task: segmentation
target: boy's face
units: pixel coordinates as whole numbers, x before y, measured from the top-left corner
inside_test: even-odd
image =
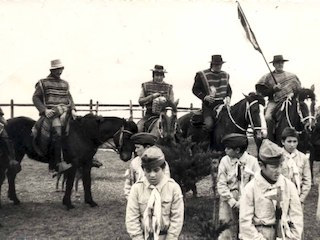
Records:
[[[240,149],[239,148],[235,148],[235,149],[229,147],[225,147],[225,151],[226,155],[227,155],[231,158],[238,158],[239,156]]]
[[[137,155],[141,157],[143,153],[147,148],[146,146],[146,149],[143,145],[139,144],[135,144],[135,151]]]
[[[261,170],[268,178],[274,181],[277,181],[281,172],[282,163],[281,165],[281,163],[277,165],[264,164],[260,164]]]
[[[145,168],[144,171],[145,175],[147,179],[151,185],[157,185],[162,179],[164,175],[164,173],[163,169],[159,166],[160,167],[150,168],[152,169]]]
[[[282,140],[282,145],[283,143],[284,148],[288,153],[292,153],[297,147],[298,143],[298,139],[295,137],[288,137],[284,140]]]

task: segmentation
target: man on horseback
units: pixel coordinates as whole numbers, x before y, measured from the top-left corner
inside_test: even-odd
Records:
[[[155,65],[153,70],[151,68],[153,80],[143,83],[139,99],[139,104],[146,107],[146,111],[144,116],[137,124],[138,128],[138,132],[141,132],[145,131],[145,125],[146,121],[153,117],[159,117],[159,104],[163,103],[167,100],[174,101],[174,96],[173,89],[172,85],[165,82],[163,80],[165,77],[164,73],[167,73],[163,66],[159,65]]]
[[[222,59],[221,55],[213,55],[210,64],[210,68],[196,73],[194,84],[192,90],[193,94],[202,100],[202,111],[204,122],[204,130],[211,133],[214,127],[215,121],[217,114],[217,109],[220,109],[219,106],[223,106],[225,104],[229,105],[232,91],[229,81],[230,75],[226,72],[221,70],[223,62],[225,63]]]
[[[50,158],[49,169],[52,170],[54,169],[59,172],[65,171],[71,167],[71,164],[66,163],[63,159],[62,150],[62,138],[65,133],[66,128],[70,115],[74,117],[76,116],[74,103],[71,95],[69,91],[69,83],[61,79],[60,77],[64,69],[64,67],[59,59],[51,61],[51,67],[49,76],[37,82],[33,96],[33,103],[38,110],[40,115],[49,126],[48,134],[52,136],[52,141],[54,156]]]
[[[260,79],[256,85],[256,91],[261,94],[265,97],[268,97],[268,102],[267,106],[265,110],[265,118],[267,126],[267,131],[268,139],[274,142],[274,131],[275,125],[274,112],[276,107],[283,103],[284,100],[288,97],[292,97],[297,91],[301,89],[301,85],[300,81],[296,75],[292,73],[287,72],[283,70],[284,62],[289,60],[284,59],[282,55],[275,55],[273,59],[270,63],[272,63],[274,67],[274,72],[266,74]]]

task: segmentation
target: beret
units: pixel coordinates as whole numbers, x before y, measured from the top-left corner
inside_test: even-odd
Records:
[[[260,147],[259,152],[259,159],[266,164],[275,165],[276,165],[280,164],[283,159],[282,158],[283,149],[278,146],[278,145],[267,139],[264,139]]]
[[[141,157],[142,163],[142,167],[145,168],[151,169],[154,168],[161,166],[165,161],[165,157],[162,151],[159,147],[155,146],[151,146],[145,150]]]
[[[155,144],[157,140],[157,136],[154,135],[150,133],[144,132],[139,132],[141,133],[137,133],[133,135],[132,135],[130,139],[136,144],[146,144],[153,145]]]
[[[245,147],[249,146],[248,145],[248,139],[246,135],[237,133],[233,133],[226,135],[222,140],[222,145],[223,143],[225,147],[235,148],[240,147],[246,146]]]

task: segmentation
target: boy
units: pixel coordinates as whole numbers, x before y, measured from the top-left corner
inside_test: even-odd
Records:
[[[225,136],[222,141],[225,147],[226,156],[221,159],[218,170],[217,188],[220,198],[219,219],[221,223],[230,225],[230,227],[220,234],[219,239],[236,239],[238,234],[238,221],[239,203],[238,201],[244,186],[254,177],[254,173],[260,170],[260,168],[257,159],[246,152],[248,145],[248,140],[246,135],[236,133],[232,133]]]
[[[138,240],[151,239],[158,239],[162,240],[167,239],[178,239],[183,225],[184,213],[184,205],[182,192],[180,186],[172,179],[166,176],[164,172],[165,164],[166,166],[164,155],[160,148],[153,146],[145,150],[141,157],[142,163],[142,167],[144,171],[145,177],[137,182],[133,185],[128,198],[126,213],[126,225],[127,231],[132,239]]]
[[[156,136],[150,133],[144,132],[140,132],[142,133],[137,133],[131,136],[131,140],[134,142],[135,146],[135,151],[137,155],[131,162],[130,165],[125,174],[126,178],[125,182],[124,191],[125,197],[127,198],[130,192],[130,190],[133,184],[144,177],[144,172],[141,166],[141,157],[145,150],[152,146],[154,146],[157,140]],[[166,161],[165,170],[164,169],[165,173],[169,178],[170,176],[170,171],[168,163]]]
[[[282,154],[282,149],[277,145],[267,139],[263,140],[259,153],[259,163],[261,170],[245,187],[240,200],[240,212],[239,217],[240,235],[240,239],[245,240],[275,240],[278,236],[282,239],[301,239],[301,235],[303,227],[303,214],[297,190],[293,183],[281,174]]]

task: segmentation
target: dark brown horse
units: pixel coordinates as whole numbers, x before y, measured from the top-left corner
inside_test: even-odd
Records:
[[[262,135],[261,130],[260,105],[265,105],[265,102],[262,96],[252,92],[247,96],[234,105],[230,107],[224,107],[221,111],[219,115],[213,131],[213,135],[211,139],[211,150],[224,151],[224,147],[221,141],[224,136],[230,133],[246,133],[249,125],[252,128],[257,145],[261,142]],[[193,142],[199,143],[206,147],[208,146],[210,141],[209,134],[203,130],[201,124],[196,125],[192,122],[192,118],[195,114],[191,112],[179,118],[178,121],[182,132],[182,136],[186,138],[191,137]]]
[[[274,116],[276,121],[276,124],[274,138],[276,143],[281,147],[281,135],[284,128],[289,127],[294,128],[299,134],[299,141],[298,150],[299,150],[305,153],[310,150],[310,137],[312,129],[315,124],[315,98],[314,87],[309,88],[311,89],[303,88],[296,93],[292,98],[288,97],[282,104],[277,106]],[[310,99],[310,105],[305,103]]]
[[[92,208],[98,204],[92,199],[91,186],[91,174],[92,160],[99,146],[109,139],[113,139],[117,150],[122,160],[126,161],[130,160],[134,149],[134,144],[130,141],[130,136],[138,131],[135,123],[121,118],[113,117],[98,117],[90,114],[70,121],[70,128],[68,136],[65,136],[63,140],[64,144],[63,151],[65,160],[73,165],[65,173],[67,180],[65,194],[63,198],[63,203],[68,209],[75,208],[71,201],[71,194],[77,169],[82,169],[82,175],[84,191],[84,199]],[[31,130],[36,121],[26,117],[18,117],[9,120],[7,125],[8,133],[14,144],[17,159],[20,163],[25,154],[30,158],[41,162],[48,163],[50,156],[39,156],[34,149],[32,142]],[[21,201],[16,197],[15,182],[16,174],[9,170],[7,174],[9,186],[8,193],[8,198],[18,205]]]

